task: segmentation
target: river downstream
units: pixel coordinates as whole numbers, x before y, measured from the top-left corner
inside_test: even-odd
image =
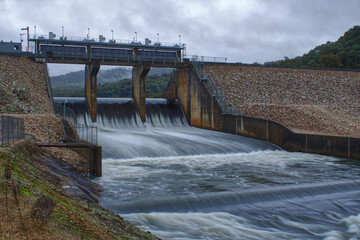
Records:
[[[360,232],[360,166],[357,162],[325,156],[300,153],[289,153],[269,143],[230,134],[199,129],[188,126],[178,103],[171,103],[163,99],[147,99],[147,122],[142,124],[131,99],[98,99],[100,137],[99,142],[103,148],[103,177],[94,180],[104,188],[100,202],[103,206],[116,212],[135,225],[163,239],[347,239],[359,239]],[[68,107],[72,108],[79,120],[88,118],[82,99],[68,99]]]

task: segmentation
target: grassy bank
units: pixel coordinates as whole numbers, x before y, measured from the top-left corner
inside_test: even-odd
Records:
[[[69,197],[68,189],[71,185],[69,178],[65,176],[61,176],[57,173],[52,173],[46,161],[61,161],[45,151],[37,147],[30,142],[23,142],[11,148],[0,148],[0,239],[157,239],[149,233],[144,232],[125,221],[119,216],[103,208],[96,203]],[[66,181],[70,185],[63,185]]]

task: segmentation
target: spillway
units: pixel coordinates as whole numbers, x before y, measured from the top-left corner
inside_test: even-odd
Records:
[[[103,177],[94,179],[104,188],[101,199],[102,205],[120,214],[132,223],[164,239],[352,239],[358,239],[360,235],[360,165],[353,161],[318,155],[299,153],[289,153],[269,143],[230,134],[194,128],[189,126],[178,102],[170,102],[164,99],[147,99],[146,112],[146,123],[141,122],[133,99],[98,99],[98,110],[99,142],[103,147]],[[66,98],[66,106],[72,109],[78,122],[89,122],[89,115],[86,109],[86,101],[82,98]],[[65,102],[60,97],[56,102]]]

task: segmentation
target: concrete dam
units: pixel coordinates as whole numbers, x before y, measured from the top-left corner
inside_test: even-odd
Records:
[[[111,43],[112,55],[105,54],[104,43],[95,44],[86,41],[77,46],[60,46],[55,39],[33,39],[36,47],[35,59],[47,62],[86,64],[86,98],[54,98],[54,103],[65,106],[73,113],[66,116],[70,120],[89,125],[96,125],[99,129],[99,143],[102,147],[102,177],[92,179],[103,188],[100,203],[144,230],[149,231],[163,239],[313,239],[354,238],[358,237],[360,205],[358,200],[360,196],[360,181],[357,177],[359,172],[360,138],[297,133],[272,120],[246,116],[226,103],[226,88],[217,82],[206,62],[181,58],[181,46],[160,49],[136,44],[128,44],[129,52],[119,52],[124,46]],[[97,74],[102,64],[133,66],[133,90],[131,99],[103,99],[96,96]],[[151,67],[170,67],[175,68],[173,81],[169,83],[162,99],[145,99],[145,78]]]
[[[315,153],[352,159],[360,159],[360,139],[356,137],[347,137],[318,134],[309,132],[297,133],[276,122],[269,120],[266,114],[266,100],[267,92],[275,94],[263,88],[258,88],[257,92],[265,93],[265,119],[249,117],[243,114],[246,107],[239,105],[230,93],[236,86],[230,88],[233,78],[224,83],[223,79],[227,79],[229,75],[233,75],[231,68],[237,65],[227,64],[217,72],[215,67],[194,55],[191,60],[184,58],[185,44],[153,44],[147,39],[143,42],[118,42],[113,41],[105,42],[101,35],[98,40],[90,39],[79,40],[63,38],[57,39],[55,35],[49,33],[49,38],[38,35],[29,36],[28,41],[33,42],[35,47],[32,57],[37,60],[53,63],[85,64],[85,94],[92,122],[97,122],[97,74],[101,65],[132,66],[132,95],[142,122],[146,122],[146,101],[145,78],[152,67],[175,68],[174,80],[170,82],[164,94],[165,98],[173,101],[177,99],[181,104],[188,123],[192,126],[231,133],[268,141],[288,151]],[[343,85],[342,89],[351,89],[347,94],[351,99],[340,99],[335,101],[353,102],[354,107],[351,111],[357,115],[356,107],[359,103],[357,97],[359,73],[355,72],[333,78],[337,73],[329,73],[330,77],[326,77],[326,73],[322,73],[315,79],[325,79],[322,84],[329,82],[339,83],[339,79],[345,77],[348,85]],[[240,69],[234,74],[245,72],[246,76],[241,82],[265,82],[261,79],[267,76],[272,70],[268,68],[253,69],[249,70]],[[287,72],[282,70],[275,79],[285,80],[287,86],[296,79],[300,79],[296,85],[298,86],[303,82],[311,86],[314,82],[311,76],[304,79],[296,75],[294,71]],[[311,90],[309,95],[322,95]],[[235,98],[240,99],[244,97],[236,93]],[[319,101],[327,103],[320,96]],[[255,105],[256,110],[263,108]],[[256,73],[255,81],[252,72]],[[354,121],[355,126],[357,130],[357,121]],[[300,101],[295,99],[292,104]],[[316,102],[311,100],[307,104]],[[292,114],[281,114],[286,116]],[[336,87],[329,87],[328,90]],[[280,94],[278,98],[282,98]]]

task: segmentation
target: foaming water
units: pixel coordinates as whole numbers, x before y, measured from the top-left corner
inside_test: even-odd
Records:
[[[180,105],[176,102],[170,102],[164,99],[147,99],[147,116],[145,125],[141,122],[133,99],[99,99],[98,124],[100,128],[99,141],[103,148],[103,177],[95,179],[104,189],[101,200],[102,205],[120,214],[132,223],[164,239],[352,239],[359,239],[360,220],[360,194],[359,163],[331,157],[300,153],[288,153],[269,143],[230,134],[199,129],[188,126]],[[89,122],[89,115],[84,104],[84,99],[67,99],[67,106],[72,108],[78,121]]]
[[[133,223],[146,230],[151,230],[155,235],[160,236],[164,239],[254,239],[254,235],[258,237],[257,239],[284,239],[284,234],[272,234],[273,236],[269,235],[269,231],[264,231],[260,229],[253,229],[244,218],[227,213],[217,212],[212,213],[164,213],[142,214],[137,214],[123,215]],[[181,229],[179,229],[179,224],[181,224]],[[292,235],[286,234],[290,237]]]
[[[339,225],[343,225],[347,228],[346,232],[335,230],[331,230],[325,233],[325,240],[337,240],[342,239],[340,240],[347,239],[359,239],[360,237],[360,214],[357,214],[359,215],[347,217],[338,222]]]
[[[107,147],[103,149],[103,156],[119,159],[128,158],[151,157],[183,156],[192,155],[227,153],[248,152],[263,150],[274,150],[279,148],[270,144],[256,140],[248,139],[244,137],[199,129],[187,127],[188,128],[166,128],[148,127],[141,129],[112,129],[101,132],[102,136],[100,140],[100,144]]]
[[[97,123],[100,128],[100,137],[99,142],[103,147],[103,157],[108,158],[124,159],[128,158],[180,156],[208,154],[226,153],[249,152],[263,150],[275,150],[279,148],[271,144],[264,142],[239,136],[189,127],[181,108],[178,102],[173,102],[163,99],[147,99],[146,104],[147,116],[145,125],[141,122],[135,102],[131,99],[98,98],[98,110]],[[66,106],[72,109],[76,116],[78,122],[91,122],[85,98],[56,98],[56,102],[61,103],[66,102]]]
[[[291,153],[280,151],[266,151],[261,152],[156,158],[143,158],[118,160],[112,159],[104,159],[104,177],[98,179],[99,183],[107,188],[103,195],[102,204],[123,216],[132,223],[152,232],[163,239],[328,239],[348,239],[357,235],[358,219],[357,215],[360,211],[360,182],[352,179],[359,174],[359,169],[335,158],[297,153],[291,160]]]
[[[130,203],[122,205],[118,205],[116,211],[123,213],[139,213],[162,212],[212,212],[216,211],[229,212],[242,212],[255,204],[257,207],[270,205],[275,208],[280,202],[283,208],[284,203],[306,202],[311,200],[327,198],[331,197],[332,201],[338,196],[345,194],[350,194],[359,195],[360,187],[360,182],[356,181],[342,181],[340,182],[335,182],[319,184],[302,184],[299,186],[278,186],[270,188],[251,190],[244,190],[237,192],[226,192],[195,195],[183,197],[165,198],[150,202],[146,201],[142,201],[135,203]]]
[[[272,240],[285,239],[319,239],[332,240],[359,239],[360,233],[360,219],[359,215],[355,216],[351,216],[340,221],[336,221],[336,217],[332,216],[327,212],[324,213],[329,219],[326,224],[322,224],[318,219],[315,224],[306,214],[303,219],[297,219],[289,220],[289,216],[292,212],[285,213],[280,210],[271,212],[267,211],[261,215],[270,214],[277,215],[267,219],[262,218],[255,221],[266,222],[268,226],[262,225],[254,224],[254,219],[223,212],[201,213],[174,213],[126,214],[122,216],[146,231],[151,230],[156,236],[160,236],[164,239],[268,239]],[[329,225],[339,230],[328,230]],[[262,209],[257,210],[262,212]]]

